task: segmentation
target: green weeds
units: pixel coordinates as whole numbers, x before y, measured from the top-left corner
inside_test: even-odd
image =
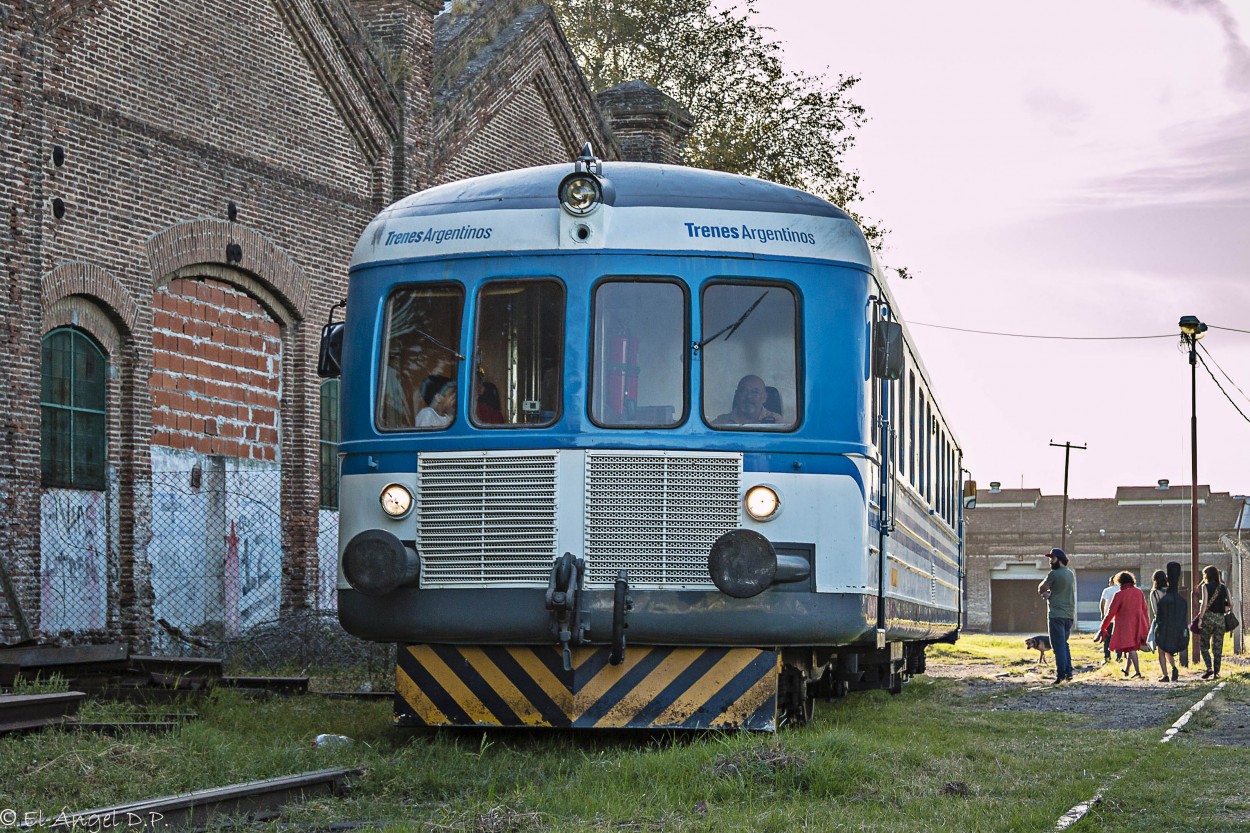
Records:
[[[325,827],[340,821],[366,822],[380,829],[517,833],[528,831],[871,831],[1032,831],[1052,829],[1058,817],[1102,788],[1105,798],[1086,823],[1091,830],[1250,830],[1250,800],[1229,786],[1240,781],[1226,774],[1250,771],[1250,747],[1211,748],[1203,739],[1232,712],[1217,697],[1175,742],[1159,745],[1164,726],[1145,731],[1093,730],[1061,713],[994,711],[959,696],[960,682],[919,676],[895,698],[879,691],[819,704],[813,724],[773,735],[474,731],[403,731],[390,728],[390,703],[301,697],[256,701],[224,689],[192,707],[201,715],[170,734],[109,737],[62,731],[0,737],[0,771],[5,773],[0,807],[47,814],[335,766],[362,768],[365,773],[347,798],[317,799],[287,809],[284,821]],[[990,663],[1015,661],[1024,652],[1011,641],[973,636],[955,648]],[[314,748],[312,739],[322,732],[352,737],[349,745]],[[1229,683],[1225,702],[1244,704],[1250,696],[1246,685]],[[93,706],[92,720],[105,719],[121,707]],[[1195,771],[1226,773],[1225,777],[1191,778]],[[1188,689],[1195,701],[1203,689]]]

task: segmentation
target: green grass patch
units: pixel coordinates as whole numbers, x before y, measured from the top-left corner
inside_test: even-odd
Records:
[[[960,681],[921,676],[895,697],[879,691],[819,704],[813,724],[775,734],[416,731],[392,729],[388,702],[331,700],[311,696],[255,701],[225,689],[194,707],[201,715],[170,734],[107,737],[58,730],[0,738],[0,772],[4,772],[2,809],[56,813],[335,766],[362,768],[365,772],[348,798],[322,798],[289,808],[285,821],[325,826],[340,821],[367,821],[393,830],[538,831],[871,831],[1034,831],[1052,829],[1059,816],[1107,784],[1106,799],[1095,811],[1089,830],[1238,830],[1247,802],[1231,773],[1250,771],[1250,748],[1210,749],[1203,731],[1225,714],[1216,703],[1192,722],[1194,731],[1161,747],[1162,730],[1092,730],[1065,714],[991,710],[960,696]],[[959,650],[990,662],[1016,662],[1014,638],[974,637],[934,653]],[[89,719],[136,718],[123,706],[91,705]],[[311,740],[322,732],[352,737],[350,745],[315,748]],[[1200,788],[1182,789],[1181,779],[1196,771],[1207,773]],[[1228,685],[1230,702],[1250,698],[1245,685]]]

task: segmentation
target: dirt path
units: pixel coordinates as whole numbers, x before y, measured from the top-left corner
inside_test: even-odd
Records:
[[[1115,664],[1103,667],[1077,666],[1074,682],[1052,686],[1050,667],[1043,666],[1020,675],[1019,670],[1006,671],[992,664],[961,662],[931,658],[928,663],[929,676],[962,680],[964,693],[975,705],[994,710],[1021,710],[1085,715],[1091,729],[1141,729],[1159,727],[1161,732],[1213,687],[1194,668],[1182,669],[1179,683],[1159,682],[1159,667],[1153,654],[1142,654],[1143,679],[1130,679],[1115,675]],[[1250,702],[1243,702],[1244,687],[1225,687],[1212,705],[1216,728],[1202,731],[1212,743],[1250,747]],[[1250,660],[1245,657],[1225,657],[1222,678],[1243,677],[1250,671]]]

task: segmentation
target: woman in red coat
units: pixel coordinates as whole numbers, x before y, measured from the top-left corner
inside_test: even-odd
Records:
[[[1100,639],[1108,639],[1108,628],[1114,621],[1114,628],[1110,635],[1110,650],[1122,652],[1127,659],[1124,673],[1127,677],[1131,666],[1134,671],[1133,677],[1141,677],[1138,652],[1146,643],[1149,630],[1149,615],[1144,594],[1136,586],[1135,578],[1131,572],[1123,571],[1116,577],[1121,589],[1115,595],[1101,626]]]

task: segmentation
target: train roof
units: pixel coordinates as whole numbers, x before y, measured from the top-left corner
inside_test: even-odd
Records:
[[[603,199],[597,210],[578,218],[561,209],[558,188],[563,179],[574,172],[574,164],[552,165],[508,171],[443,184],[411,195],[382,210],[362,235],[352,266],[460,254],[495,252],[597,250],[740,254],[750,256],[802,257],[842,262],[871,269],[871,253],[859,227],[845,211],[823,199],[799,190],[754,178],[683,166],[608,161],[600,163]]]

